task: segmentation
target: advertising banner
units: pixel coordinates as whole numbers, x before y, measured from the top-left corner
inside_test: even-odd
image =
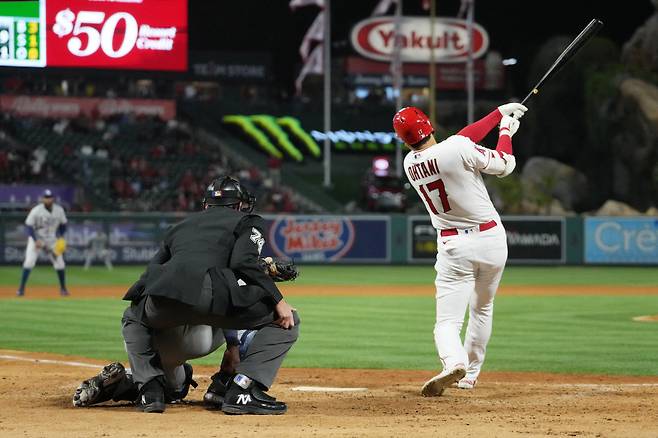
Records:
[[[375,61],[356,56],[348,56],[345,60],[346,81],[349,85],[371,87],[393,85],[393,78],[390,68],[390,63]],[[490,51],[491,56],[487,55],[486,59],[478,59],[474,61],[474,85],[475,89],[490,90],[500,89],[504,86],[505,72],[499,56],[494,56]],[[437,63],[435,77],[437,87],[446,90],[462,90],[466,87],[467,77],[466,65],[462,63],[451,64]],[[402,69],[403,86],[408,87],[429,87],[429,68],[427,64],[415,63],[404,63]]]
[[[585,262],[596,264],[658,264],[658,219],[650,217],[637,217],[633,218],[619,217],[610,217],[604,218],[590,217],[585,219]]]
[[[78,67],[186,71],[188,63],[188,49],[187,0],[33,0],[0,2],[0,65],[16,67]]]
[[[288,258],[301,262],[354,262],[385,263],[390,260],[390,218],[385,216],[284,216],[282,217],[269,217],[267,221],[268,230],[266,237],[267,241],[262,253],[266,255]]]
[[[116,114],[132,114],[158,117],[164,120],[174,119],[176,115],[176,105],[173,100],[153,99],[119,99],[52,97],[48,96],[24,96],[2,95],[0,99],[0,111],[21,116],[48,118],[75,118],[82,115],[89,117],[106,117]]]
[[[545,263],[564,264],[566,259],[565,224],[563,218],[537,217],[503,217],[502,221],[506,230],[508,247],[508,261],[512,263],[523,263],[536,264]],[[427,216],[410,216],[409,221],[409,262],[433,262],[436,258],[436,231]]]
[[[434,32],[432,32],[432,22],[429,17],[422,16],[418,17],[407,16],[401,18],[399,39],[401,48],[400,55],[402,62],[420,62],[429,63],[431,59],[431,52],[433,48],[436,62],[465,62],[468,58],[469,41],[466,21],[461,19],[441,17],[434,20]],[[392,61],[396,44],[395,17],[391,16],[381,16],[363,20],[356,24],[351,33],[351,42],[355,50],[364,57],[380,61]],[[474,58],[480,57],[489,49],[489,36],[485,29],[477,23],[473,23],[473,50]]]
[[[187,0],[145,0],[125,2],[82,0],[46,0],[46,24],[47,66],[113,68],[148,70],[164,70],[187,71],[188,47]]]

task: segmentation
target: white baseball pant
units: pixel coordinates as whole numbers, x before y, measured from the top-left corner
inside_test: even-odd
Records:
[[[492,330],[494,297],[503,273],[508,254],[505,229],[499,224],[494,228],[484,231],[473,229],[468,232],[442,238],[439,233],[437,240],[436,285],[436,322],[434,330],[435,343],[444,369],[451,369],[460,364],[466,366],[467,371],[466,378],[477,379],[484,361],[486,349]],[[463,345],[460,336],[467,307],[469,307],[469,320]]]
[[[51,242],[44,241],[44,245],[41,249],[37,248],[35,240],[31,237],[29,237],[25,253],[25,257],[23,265],[23,269],[33,269],[36,264],[39,252],[42,250],[47,251],[47,254],[55,270],[61,270],[65,268],[65,264],[63,255],[56,256],[51,252],[55,241]],[[50,247],[50,251],[46,249]]]

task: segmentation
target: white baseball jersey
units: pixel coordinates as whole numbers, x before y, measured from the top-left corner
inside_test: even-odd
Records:
[[[50,243],[56,241],[56,231],[60,224],[67,224],[67,219],[64,210],[61,206],[53,203],[51,211],[46,208],[43,203],[40,203],[31,210],[27,217],[25,224],[34,228],[36,237],[45,242]]]
[[[503,176],[511,173],[515,164],[513,156],[477,145],[468,138],[460,135],[453,135],[445,140],[421,151],[410,151],[405,157],[404,166],[407,177],[418,193],[426,208],[436,229],[468,228],[494,220],[500,225],[500,218],[492,203],[482,178],[481,172]]]

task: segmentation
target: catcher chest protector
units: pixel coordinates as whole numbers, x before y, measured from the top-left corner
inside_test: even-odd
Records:
[[[214,180],[207,188],[203,201],[204,205],[211,206],[224,206],[237,207],[240,211],[247,212],[252,212],[255,205],[255,197],[245,190],[236,179],[227,176]]]

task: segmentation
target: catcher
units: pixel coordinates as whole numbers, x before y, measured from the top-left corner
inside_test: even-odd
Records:
[[[122,321],[124,339],[132,372],[130,379],[120,363],[110,364],[97,376],[82,383],[74,396],[74,405],[86,406],[110,399],[120,400],[133,399],[144,412],[164,412],[166,403],[184,398],[193,382],[191,366],[184,361],[211,353],[226,341],[228,345],[220,371],[215,376],[204,398],[208,402],[221,406],[222,411],[229,414],[281,414],[287,411],[287,405],[266,394],[285,356],[298,337],[299,321],[296,311],[286,303],[271,276],[285,276],[292,280],[298,274],[294,265],[281,264],[258,257],[264,244],[262,218],[251,214],[255,198],[246,192],[237,180],[227,177],[214,181],[208,188],[203,202],[204,210],[191,215],[167,231],[160,250],[152,259],[143,275],[129,290],[124,299],[133,302],[125,311]],[[242,359],[238,351],[241,345],[243,349]],[[241,333],[233,330],[250,330]]]
[[[16,295],[20,297],[25,295],[25,287],[32,269],[35,267],[39,253],[44,250],[48,256],[59,279],[61,296],[69,296],[66,286],[65,275],[65,265],[63,254],[66,249],[66,242],[64,236],[66,231],[67,219],[63,208],[54,202],[53,193],[48,188],[42,194],[42,202],[30,210],[25,222],[25,226],[28,236],[21,280]]]

